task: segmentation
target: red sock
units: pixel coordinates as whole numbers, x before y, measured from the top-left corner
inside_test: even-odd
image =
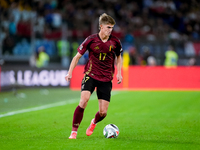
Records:
[[[95,124],[103,120],[106,116],[106,115],[102,117],[102,115],[101,117],[99,112],[100,111],[98,111],[95,116],[94,122]]]
[[[83,117],[84,109],[82,108],[78,105],[75,110],[74,112],[73,121],[72,127],[72,131],[77,131],[79,126],[81,122]]]

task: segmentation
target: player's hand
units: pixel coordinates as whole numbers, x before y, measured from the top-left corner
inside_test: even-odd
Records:
[[[65,80],[68,82],[71,80],[72,76],[71,74],[67,74],[65,77]]]
[[[117,84],[120,84],[121,83],[123,78],[121,74],[117,74]]]

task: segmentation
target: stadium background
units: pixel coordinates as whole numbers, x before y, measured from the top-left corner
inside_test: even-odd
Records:
[[[189,3],[185,1],[177,0],[141,0],[143,1],[137,0],[133,1],[129,0],[100,0],[96,1],[86,0],[82,1],[74,0],[45,0],[41,1],[37,0],[32,0],[28,1],[22,0],[1,0],[0,9],[0,36],[0,58],[6,63],[3,65],[14,64],[18,64],[29,65],[30,56],[36,54],[39,46],[44,46],[46,51],[50,57],[50,61],[51,65],[61,65],[68,68],[69,62],[76,52],[77,46],[90,34],[98,32],[98,19],[99,15],[105,12],[112,16],[117,21],[113,34],[117,36],[121,41],[125,52],[126,50],[130,55],[130,65],[146,65],[145,49],[149,50],[149,55],[154,56],[158,65],[163,65],[165,52],[168,48],[169,45],[172,45],[179,56],[178,65],[184,66],[193,65],[200,65],[199,55],[200,55],[199,43],[200,37],[200,10],[200,5],[197,0],[193,0]],[[79,63],[84,64],[87,59],[87,53]],[[190,63],[190,58],[195,58],[196,62],[194,63]]]
[[[22,85],[29,86],[62,86],[58,83],[64,83],[63,86],[70,85],[64,81],[58,81],[59,75],[63,77],[67,70],[72,57],[76,54],[78,45],[89,35],[98,32],[98,19],[99,15],[105,12],[112,16],[117,22],[114,29],[113,34],[117,36],[121,41],[123,46],[124,52],[123,56],[124,60],[124,68],[128,65],[133,66],[152,66],[147,61],[150,56],[156,59],[154,66],[164,66],[165,53],[171,45],[179,56],[177,66],[190,67],[200,65],[200,6],[198,1],[192,0],[190,4],[184,1],[178,0],[169,0],[165,1],[161,0],[137,0],[133,1],[129,0],[124,1],[120,0],[91,1],[91,0],[78,1],[74,0],[43,0],[45,1],[33,0],[28,1],[22,0],[2,0],[0,6],[0,53],[1,75],[1,90],[8,89],[13,86],[18,87]],[[49,66],[45,66],[46,73],[42,69],[37,67],[35,62],[37,58],[40,47],[43,47],[50,58]],[[198,72],[189,74],[190,70],[186,70],[187,73],[180,73],[183,77],[179,81],[195,78],[193,85],[199,87]],[[123,87],[128,87],[129,82],[127,69],[124,69],[124,84]],[[158,78],[154,75],[150,76],[146,75],[141,76],[140,80],[143,81],[147,77],[153,82]],[[88,58],[88,52],[79,60],[79,65],[84,65]],[[44,80],[45,83],[35,82],[32,80]],[[56,83],[48,82],[52,77]],[[174,77],[174,81],[170,80],[173,84],[178,79]],[[19,78],[25,80],[19,82]],[[167,79],[163,85],[169,81]]]

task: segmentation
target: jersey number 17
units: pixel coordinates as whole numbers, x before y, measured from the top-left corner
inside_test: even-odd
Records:
[[[104,61],[107,54],[108,53],[100,53],[99,56],[99,60]]]

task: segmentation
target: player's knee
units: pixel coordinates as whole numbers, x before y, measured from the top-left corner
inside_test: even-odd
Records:
[[[90,96],[86,95],[82,96],[81,95],[81,100],[87,102],[89,101]]]
[[[79,103],[79,106],[83,108],[85,108],[87,106],[88,100],[82,99],[81,99]]]
[[[83,100],[87,102],[89,101],[90,97],[91,94],[87,92],[83,93],[81,95],[81,100]]]

